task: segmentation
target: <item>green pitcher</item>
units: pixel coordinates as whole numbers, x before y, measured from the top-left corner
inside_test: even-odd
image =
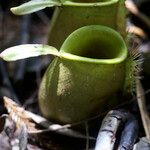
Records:
[[[110,28],[98,25],[89,25],[76,30],[68,37],[60,48],[60,52],[61,56],[55,58],[48,68],[44,76],[40,87],[39,94],[39,105],[45,117],[60,123],[72,123],[77,122],[96,115],[110,109],[118,103],[117,99],[113,100],[114,93],[119,92],[119,91],[123,92],[124,87],[126,78],[126,73],[127,49],[123,39],[119,34]]]
[[[121,33],[121,34],[124,38],[126,34],[125,29],[125,17],[126,13],[124,4],[124,0],[59,0],[33,0],[35,1],[30,1],[18,7],[12,8],[13,13],[20,15],[29,13],[37,11],[46,7],[54,7],[55,5],[55,9],[51,22],[48,37],[48,44],[53,46],[59,49],[64,41],[70,33],[79,28],[86,25],[104,25],[112,28],[116,30]]]

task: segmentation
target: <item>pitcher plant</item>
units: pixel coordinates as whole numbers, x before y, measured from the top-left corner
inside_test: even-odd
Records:
[[[51,54],[55,56],[54,60],[52,62],[49,66],[42,80],[41,85],[39,91],[39,105],[44,116],[56,122],[63,123],[72,123],[83,120],[96,115],[113,108],[117,104],[123,101],[118,101],[117,94],[118,92],[125,94],[129,92],[132,87],[134,82],[133,73],[135,62],[129,57],[126,45],[121,35],[113,29],[105,26],[97,25],[89,25],[78,29],[71,33],[64,42],[59,50],[53,47],[47,45],[33,44],[29,44],[12,47],[7,49],[0,54],[0,57],[6,60],[12,61],[29,57]]]

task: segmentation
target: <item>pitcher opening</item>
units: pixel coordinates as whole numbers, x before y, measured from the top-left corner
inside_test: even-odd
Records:
[[[89,25],[91,26],[86,26],[79,29],[73,32],[65,41],[60,50],[74,55],[83,57],[87,58],[100,59],[112,59],[119,58],[123,56],[126,56],[127,52],[127,50],[124,42],[121,36],[121,35],[114,30],[110,28],[104,26],[98,25]]]

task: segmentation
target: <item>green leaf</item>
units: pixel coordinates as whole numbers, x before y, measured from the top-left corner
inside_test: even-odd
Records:
[[[58,56],[59,58],[60,54],[59,51],[55,48],[51,46],[39,44],[22,44],[24,45],[20,45],[12,47],[11,47],[5,50],[1,53],[0,52],[0,57],[5,60],[8,61],[13,61],[22,59],[32,57],[38,56],[52,54],[50,55]]]
[[[62,4],[58,1],[50,0],[32,0],[30,1],[25,3],[17,7],[14,7],[9,10],[13,11],[11,12],[17,15],[23,15],[32,13],[43,9],[47,7],[59,6]]]

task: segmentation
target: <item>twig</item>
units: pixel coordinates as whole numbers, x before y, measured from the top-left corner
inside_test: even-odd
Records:
[[[150,119],[147,111],[146,108],[145,102],[144,91],[140,82],[141,81],[137,79],[136,82],[136,89],[138,104],[140,111],[143,124],[146,136],[149,141],[150,139]]]
[[[87,139],[86,137],[86,150],[89,150],[89,131],[88,122],[85,122],[86,135]]]

